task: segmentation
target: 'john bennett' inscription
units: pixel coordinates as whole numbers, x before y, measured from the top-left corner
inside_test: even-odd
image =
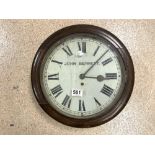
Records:
[[[64,65],[69,65],[67,66],[74,65],[93,65],[95,63],[93,62],[65,62]],[[100,65],[102,63],[97,63],[94,65]]]

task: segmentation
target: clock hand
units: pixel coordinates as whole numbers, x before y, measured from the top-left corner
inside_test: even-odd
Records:
[[[105,51],[94,63],[94,64],[89,67],[84,73],[85,74],[80,74],[80,79],[84,79],[86,74],[94,67],[97,62],[98,64],[98,62],[109,50],[109,49]]]
[[[88,78],[97,79],[97,77],[85,76],[85,78]]]
[[[86,78],[97,79],[97,81],[102,82],[100,81],[106,80],[110,80],[110,78],[105,77],[101,75],[96,76],[98,77],[86,76],[84,77]]]
[[[96,76],[98,77],[85,76],[85,78],[87,78],[98,79],[96,80],[100,82],[106,79],[101,75]]]

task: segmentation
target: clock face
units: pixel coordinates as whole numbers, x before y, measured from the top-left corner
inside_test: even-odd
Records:
[[[124,84],[122,81],[122,70],[120,58],[112,48],[111,45],[97,37],[86,35],[73,35],[60,41],[58,45],[49,49],[42,65],[41,76],[41,80],[42,88],[43,92],[47,99],[50,104],[60,112],[71,117],[77,117],[81,118],[88,117],[95,117],[92,115],[95,115],[106,109],[106,108],[111,106],[118,97],[122,88]]]
[[[86,32],[90,28],[98,29],[98,27],[85,25],[77,25],[72,27],[70,31],[67,29],[63,29],[53,35],[52,38],[48,38],[39,49],[34,61],[35,67],[32,67],[32,79],[33,89],[37,99],[44,110],[51,116],[57,120],[68,125],[82,127],[96,126],[105,122],[115,116],[121,108],[122,109],[126,104],[126,101],[130,96],[133,84],[133,66],[127,50],[123,50],[122,45],[118,46],[118,41],[114,37],[114,42],[105,35],[99,35],[98,33]],[[132,76],[127,71],[127,64],[125,64],[124,55],[122,55],[122,51],[126,51],[126,56],[131,64],[130,64]],[[130,82],[130,91],[126,91],[127,82]],[[33,68],[38,72],[36,72],[38,76],[33,77]],[[129,74],[132,78],[128,80]],[[77,27],[82,31],[78,32]],[[123,96],[124,92],[127,96]],[[107,31],[101,30],[105,33]],[[66,32],[66,34],[62,33]]]

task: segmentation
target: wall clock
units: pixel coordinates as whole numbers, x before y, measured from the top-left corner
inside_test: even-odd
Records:
[[[117,37],[108,31],[102,28],[91,25],[73,25],[59,30],[46,39],[39,48],[35,56],[32,66],[31,78],[33,91],[38,102],[45,112],[56,120],[67,125],[77,127],[91,127],[103,124],[113,118],[125,107],[133,89],[134,79],[134,69],[132,61],[127,49]]]

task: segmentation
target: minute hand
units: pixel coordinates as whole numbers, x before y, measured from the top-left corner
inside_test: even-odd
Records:
[[[99,60],[103,58],[102,57],[110,50],[106,50],[96,61],[97,62],[93,62],[95,63],[91,66],[89,66],[91,67],[87,69],[83,75],[84,76],[93,68],[96,63],[98,63]]]

